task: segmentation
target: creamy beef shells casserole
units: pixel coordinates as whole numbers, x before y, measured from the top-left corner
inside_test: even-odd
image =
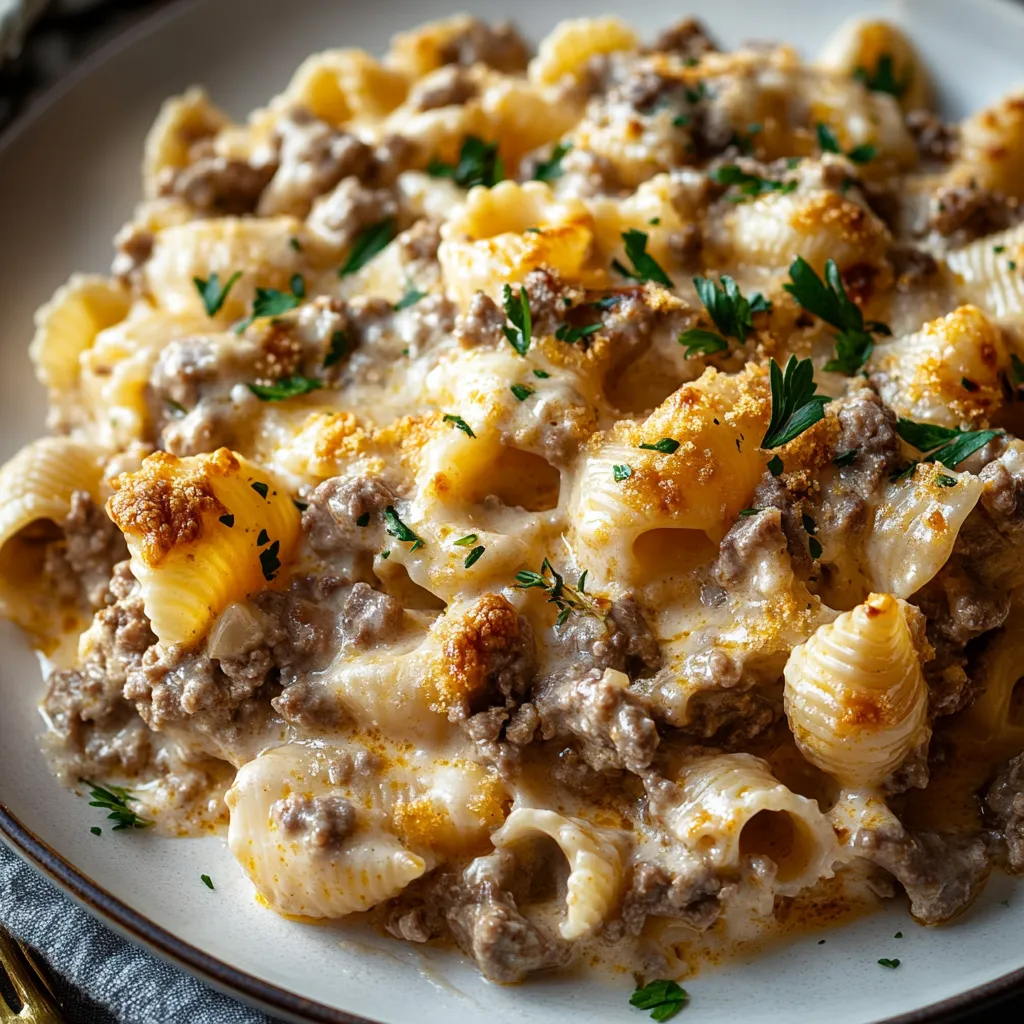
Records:
[[[698,24],[686,20],[649,45],[615,17],[563,22],[532,53],[514,28],[460,16],[398,36],[383,60],[345,48],[310,57],[282,93],[239,125],[196,89],[165,103],[144,146],[144,200],[119,234],[111,276],[74,275],[39,312],[31,357],[49,396],[51,435],[21,450],[0,472],[0,576],[6,610],[48,655],[46,747],[64,781],[103,787],[124,823],[183,833],[227,825],[229,847],[267,908],[306,919],[363,913],[400,940],[457,943],[496,982],[604,956],[649,976],[686,970],[679,943],[769,925],[782,907],[822,905],[848,890],[904,894],[920,924],[951,920],[977,896],[992,866],[1024,869],[1024,702],[1014,692],[1024,659],[1024,442],[1019,440],[1024,378],[1024,94],[1014,94],[957,125],[930,114],[928,75],[899,31],[876,21],[847,25],[813,64],[781,45],[722,52]]]

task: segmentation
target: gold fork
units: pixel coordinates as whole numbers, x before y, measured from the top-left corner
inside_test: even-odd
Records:
[[[32,951],[13,938],[0,926],[0,972],[5,974],[21,1005],[17,1012],[9,1005],[0,993],[0,1024],[66,1024],[43,970]]]

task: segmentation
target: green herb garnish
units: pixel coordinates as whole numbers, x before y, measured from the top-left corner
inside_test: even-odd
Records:
[[[938,462],[953,470],[962,461],[1003,432],[991,429],[971,431],[963,431],[931,424],[918,423],[901,417],[896,428],[902,439],[922,453],[927,453],[924,462]]]
[[[253,490],[266,500],[269,492],[269,487],[267,483],[260,481],[255,481],[250,485]]]
[[[692,279],[697,293],[709,316],[723,336],[736,338],[741,344],[745,344],[749,332],[753,331],[752,314],[771,311],[772,305],[761,293],[753,293],[749,300],[744,296],[733,278],[728,275],[721,275],[721,284],[716,284],[712,279],[699,276]]]
[[[460,538],[454,542],[456,545],[465,547],[475,545],[478,539],[478,535],[475,533],[471,533]]]
[[[633,267],[632,271],[626,269],[620,261],[614,260],[612,266],[623,276],[642,282],[651,281],[659,283],[668,288],[674,287],[672,281],[654,258],[647,253],[648,234],[636,229],[629,229],[621,234],[626,254]]]
[[[671,438],[666,437],[660,439],[654,443],[643,443],[638,446],[640,449],[656,451],[665,454],[673,454],[680,446],[680,442]]]
[[[636,989],[632,994],[629,1001],[631,1005],[639,1009],[651,1011],[650,1017],[659,1022],[665,1021],[676,1015],[689,1000],[688,993],[672,980],[656,980]]]
[[[280,541],[275,540],[272,544],[259,554],[259,558],[262,572],[265,578],[268,582],[273,580],[281,566],[281,563],[278,556],[280,549]]]
[[[834,133],[828,126],[822,123],[817,123],[817,134],[819,145],[822,151],[838,154],[844,154]],[[848,159],[857,164],[867,163],[874,159],[877,154],[877,147],[872,144],[861,144],[844,153]]]
[[[242,275],[242,271],[237,271],[228,278],[222,288],[217,272],[213,272],[207,280],[197,277],[193,277],[193,282],[202,300],[208,316],[212,318],[221,310],[233,286]]]
[[[524,401],[534,393],[534,389],[526,385],[516,383],[509,386],[511,391],[520,402]]]
[[[262,546],[269,543],[269,534],[265,528],[260,530],[260,532],[257,538],[257,545]]]
[[[893,55],[884,52],[879,57],[873,72],[862,66],[858,66],[853,73],[853,78],[863,83],[869,90],[886,93],[899,99],[904,95],[910,86],[913,75],[913,69],[909,66],[900,80],[896,80]]]
[[[414,305],[422,299],[426,297],[427,293],[419,290],[413,285],[409,285],[401,299],[393,305],[394,311],[401,311]]]
[[[90,832],[94,835],[98,836],[102,835],[102,829],[97,826],[90,827]]]
[[[556,330],[555,335],[556,339],[572,344],[595,333],[602,328],[603,324],[599,323],[588,325],[581,327],[573,327],[568,324],[562,323]]]
[[[751,517],[759,514],[765,509],[756,507],[752,507],[744,509],[739,512],[739,517]]]
[[[855,448],[834,457],[832,461],[834,465],[841,468],[846,467],[852,464],[858,455],[860,450]]]
[[[402,522],[393,506],[389,505],[384,512],[385,529],[388,534],[402,542],[411,542],[410,552],[414,552],[419,548],[425,546],[425,542]]]
[[[616,482],[621,482],[629,478],[632,474],[632,468],[627,464],[615,464],[613,467],[613,477]]]
[[[478,561],[485,551],[485,546],[477,546],[471,550],[464,560],[464,567],[468,569]]]
[[[322,382],[316,379],[300,375],[295,375],[290,377],[284,378],[271,385],[263,385],[251,383],[247,383],[248,389],[262,402],[282,401],[303,395],[322,388]]]
[[[211,890],[215,889],[213,882],[208,874],[202,874],[200,877],[205,886]]]
[[[454,166],[434,158],[427,167],[427,173],[434,177],[450,178],[460,187],[468,189],[480,185],[490,188],[504,179],[504,165],[498,153],[499,146],[497,142],[489,143],[476,136],[470,135],[465,138],[461,147],[458,163]]]
[[[394,218],[388,218],[362,230],[355,238],[345,263],[339,268],[338,275],[342,277],[356,272],[362,268],[391,242],[396,232],[396,222]]]
[[[355,523],[357,527],[364,528],[368,526],[370,521],[370,512],[365,512],[355,518]]]
[[[532,371],[533,375],[539,379],[546,379],[550,378],[550,374],[546,371],[541,369],[533,369]]]
[[[333,332],[331,338],[328,351],[323,361],[323,367],[328,368],[340,362],[348,350],[348,342],[347,337],[344,331],[339,329]]]
[[[773,477],[777,477],[781,475],[784,470],[784,465],[782,459],[777,455],[771,458],[767,463],[767,467]]]
[[[728,343],[717,333],[705,329],[693,328],[680,333],[677,339],[679,344],[686,346],[684,353],[684,358],[691,358],[695,355],[708,355],[728,349]]]
[[[825,364],[824,369],[851,375],[859,371],[870,356],[874,347],[873,333],[891,335],[888,325],[875,321],[865,322],[861,310],[848,297],[836,264],[831,258],[826,262],[824,282],[803,257],[796,257],[789,269],[791,282],[783,285],[800,306],[838,330],[835,357]]]
[[[89,788],[91,799],[88,805],[109,811],[107,818],[116,822],[111,830],[143,829],[152,826],[154,822],[140,816],[128,806],[128,801],[136,799],[128,789],[111,785],[103,787],[84,779],[82,780]]]
[[[235,333],[240,334],[257,319],[261,318],[277,316],[296,308],[305,294],[305,288],[304,283],[300,275],[294,275],[292,279],[292,292],[285,292],[275,289],[266,289],[256,286],[251,315],[236,326]],[[299,291],[294,291],[295,283],[299,283]]]
[[[551,182],[562,176],[563,172],[561,161],[572,147],[572,143],[558,143],[554,148],[549,159],[538,164],[534,174],[534,180],[546,182]]]
[[[879,965],[892,969],[895,969],[899,967],[901,962],[899,959],[894,959],[882,958],[877,961]]]
[[[512,326],[504,325],[502,329],[506,338],[518,354],[525,356],[530,346],[532,334],[532,321],[528,295],[524,287],[520,286],[518,297],[514,295],[510,286],[506,283],[503,288],[503,304],[506,315]]]
[[[823,548],[818,539],[812,536],[808,540],[809,553],[813,559],[819,559],[823,552]]]
[[[555,625],[560,627],[573,613],[598,615],[597,609],[583,593],[586,571],[582,574],[576,587],[566,584],[562,576],[554,570],[548,559],[544,557],[540,572],[522,571],[516,573],[516,586],[521,589],[544,589],[548,594],[548,603],[554,604],[559,610]]]
[[[774,359],[770,359],[770,381],[772,405],[770,422],[760,446],[765,449],[778,448],[792,440],[824,417],[823,407],[832,399],[826,396],[816,395],[817,386],[813,379],[813,365],[810,358],[798,361],[796,357],[791,355],[784,373]]]
[[[461,416],[453,414],[443,414],[443,422],[452,424],[455,428],[460,430],[471,438],[476,438],[475,433],[465,420]]]
[[[739,194],[726,198],[732,202],[744,202],[762,195],[773,193],[788,194],[797,188],[797,182],[785,182],[764,178],[758,175],[745,172],[736,164],[726,164],[710,172],[709,177],[716,183],[727,186],[736,186]]]

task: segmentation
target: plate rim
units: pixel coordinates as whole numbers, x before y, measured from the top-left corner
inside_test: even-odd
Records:
[[[0,841],[60,888],[102,924],[221,991],[259,1009],[306,1024],[382,1024],[377,1020],[338,1009],[272,984],[207,953],[137,911],[99,885],[26,826],[5,804],[0,800]],[[163,8],[144,17],[91,52],[69,73],[39,94],[0,132],[0,158],[62,98],[115,56],[207,0],[175,0]],[[1024,993],[1024,965],[981,985],[900,1015],[876,1019],[875,1024],[940,1024],[956,1020],[963,1012],[983,1009],[1007,997],[1019,986]],[[977,7],[1024,20],[1024,9],[1012,0],[971,0]]]

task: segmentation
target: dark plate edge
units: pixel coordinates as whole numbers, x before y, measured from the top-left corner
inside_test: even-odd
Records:
[[[205,980],[220,991],[275,1014],[314,1024],[381,1024],[369,1018],[353,1015],[292,993],[239,970],[185,942],[137,912],[92,881],[23,824],[1,801],[0,806],[0,838],[18,855],[50,878],[102,923],[113,926],[122,935]],[[75,69],[36,98],[0,133],[0,156],[66,94],[115,55],[206,0],[180,0],[143,19],[89,54]],[[873,1024],[940,1024],[957,1020],[963,1013],[1007,997],[1016,986],[1024,987],[1024,966],[987,983],[906,1014],[876,1020]],[[1020,18],[1024,13],[1012,0],[979,0],[979,6]]]

